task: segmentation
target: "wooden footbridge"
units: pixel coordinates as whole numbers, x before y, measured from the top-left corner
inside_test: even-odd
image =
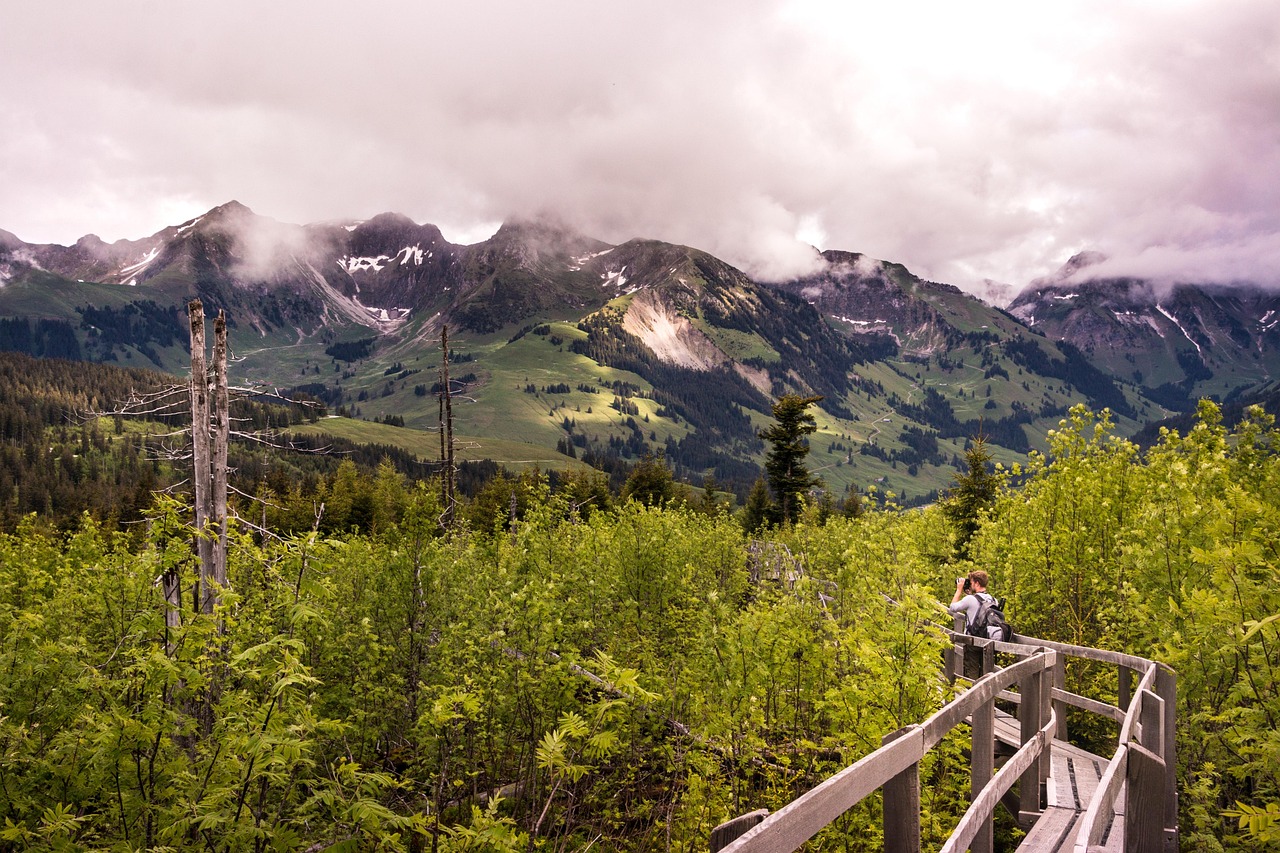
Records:
[[[1027,832],[1018,849],[1026,853],[1065,851],[1072,853],[1164,853],[1178,849],[1175,737],[1176,678],[1168,667],[1139,657],[1016,635],[1007,643],[975,638],[953,630],[946,662],[947,676],[970,684],[962,694],[925,721],[885,736],[882,746],[776,812],[762,810],[743,815],[714,829],[711,840],[712,853],[785,853],[796,850],[836,818],[878,790],[883,790],[884,850],[890,853],[920,852],[920,760],[957,725],[967,722],[972,729],[970,806],[941,850],[945,853],[991,853],[993,812],[1002,802]],[[1068,743],[1065,714],[1068,705],[1107,718],[1119,726],[1115,749],[1110,758],[1100,757]],[[1116,667],[1118,705],[1112,705],[1065,691],[1065,666],[1070,657]],[[1013,662],[997,667],[996,653]]]

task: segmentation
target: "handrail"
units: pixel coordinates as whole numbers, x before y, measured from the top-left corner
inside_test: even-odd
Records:
[[[797,849],[810,838],[864,798],[905,773],[914,773],[924,754],[939,742],[950,729],[984,705],[993,702],[998,693],[1020,682],[1024,683],[1053,668],[1057,662],[1057,651],[1043,650],[1013,665],[987,675],[962,695],[936,712],[922,724],[910,726],[898,733],[898,737],[823,782],[762,821],[723,848],[724,853],[788,853]],[[1052,718],[1039,735],[1029,740],[1020,751],[1027,770],[1044,753],[1056,721]],[[1020,772],[1007,774],[1000,784],[1020,776]],[[915,815],[918,830],[918,808]]]
[[[1051,713],[1049,722],[1037,732],[1035,739],[1023,745],[1005,765],[1002,772],[993,777],[974,798],[957,826],[939,853],[955,853],[968,849],[982,828],[982,822],[989,818],[998,802],[1014,785],[1051,740],[1058,722],[1056,714]]]
[[[1015,635],[1007,642],[983,639],[948,630],[954,647],[967,646],[980,657],[982,673],[966,691],[925,720],[886,737],[883,745],[774,813],[761,810],[721,825],[714,847],[728,853],[789,853],[877,789],[885,789],[885,850],[919,850],[918,762],[958,723],[972,718],[974,730],[972,802],[941,851],[990,850],[990,824],[995,805],[1020,781],[1020,817],[1031,822],[1040,814],[1040,784],[1049,776],[1048,749],[1053,739],[1065,739],[1064,707],[1070,705],[1120,723],[1117,748],[1074,832],[1074,853],[1088,853],[1117,818],[1115,805],[1123,786],[1128,785],[1128,804],[1122,823],[1124,850],[1177,849],[1177,810],[1174,741],[1176,678],[1168,666],[1133,655]],[[1118,666],[1120,707],[1066,691],[1062,684],[1068,656]],[[994,700],[1011,698],[1019,703],[1022,725],[1019,748],[998,774],[991,775],[990,757]],[[1128,672],[1142,673],[1132,701],[1128,701]],[[1007,667],[995,667],[995,652],[1021,658]],[[986,739],[984,765],[980,767],[979,728]],[[725,837],[745,828],[745,833],[719,848]],[[958,660],[948,660],[948,672],[960,668]],[[1019,694],[1007,692],[1017,683]]]
[[[1120,724],[1116,753],[1112,756],[1075,831],[1074,853],[1085,853],[1099,843],[1116,816],[1114,810],[1123,784],[1137,785],[1137,798],[1144,801],[1143,808],[1127,807],[1123,827],[1126,849],[1162,849],[1177,846],[1177,807],[1175,749],[1176,682],[1172,671],[1165,665],[1134,655],[1014,634],[1012,644],[1053,649],[1069,656],[1115,665],[1121,669],[1120,708],[1055,688],[1052,692],[1053,699],[1108,718]],[[1142,673],[1141,679],[1125,709],[1125,669]],[[949,631],[960,644],[980,646],[986,641]],[[1131,768],[1131,756],[1140,751],[1141,769]]]
[[[1129,780],[1130,756],[1136,743],[1134,735],[1142,717],[1150,714],[1149,704],[1165,704],[1153,691],[1159,671],[1159,664],[1150,662],[1121,725],[1117,749],[1101,778],[1085,813],[1078,826],[1074,846],[1075,853],[1088,853],[1090,847],[1099,844],[1108,825],[1113,818],[1114,808],[1122,783]],[[1143,818],[1131,804],[1126,815],[1125,837],[1127,849],[1131,832],[1144,832],[1133,827]],[[1166,769],[1167,756],[1153,754],[1152,771]],[[1163,751],[1164,743],[1156,744],[1149,734],[1142,738]],[[1161,733],[1159,740],[1172,739],[1173,732]],[[1161,847],[1164,825],[1163,819],[1158,825]],[[1152,780],[1147,779],[1148,787],[1156,788]],[[1152,828],[1147,834],[1156,834]],[[1165,799],[1169,792],[1164,791]]]

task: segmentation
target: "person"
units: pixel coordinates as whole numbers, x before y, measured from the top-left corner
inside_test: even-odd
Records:
[[[966,621],[966,632],[972,626],[981,606],[982,600],[990,600],[994,597],[986,591],[990,578],[985,570],[974,570],[965,577],[957,578],[956,589],[951,603],[947,610],[954,615],[964,614]],[[990,639],[1002,639],[1003,631],[1001,627],[993,625],[986,628]]]

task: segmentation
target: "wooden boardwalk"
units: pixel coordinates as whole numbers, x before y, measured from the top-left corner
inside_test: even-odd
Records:
[[[955,633],[946,673],[957,680],[962,670],[972,671],[977,680],[923,723],[886,735],[882,746],[772,814],[760,809],[722,824],[712,832],[710,850],[728,853],[792,853],[856,803],[878,790],[883,791],[885,853],[920,853],[920,761],[947,733],[963,722],[971,727],[971,803],[940,853],[991,853],[993,810],[1003,803],[1028,832],[1018,848],[1023,853],[1176,853],[1178,846],[1175,737],[1176,676],[1167,667],[1135,656],[1016,635],[1009,644]],[[1066,710],[1070,706],[1107,718],[1119,726],[1115,754],[1107,760],[1069,743],[1066,736]],[[1067,692],[1064,687],[1067,659],[1080,658],[1117,667],[1117,705]],[[997,653],[1016,662],[997,667]],[[1016,707],[1015,715],[996,707]]]
[[[1073,850],[1079,822],[1092,801],[1109,761],[1062,740],[1053,740],[1051,747],[1049,779],[1046,787],[1045,808],[1017,849],[1023,853],[1053,853]],[[1113,825],[1105,830],[1100,844],[1088,848],[1095,853],[1122,852],[1121,833],[1109,831],[1114,829],[1114,821],[1124,822],[1124,798],[1123,791],[1115,803]],[[996,740],[1014,748],[1019,745],[1020,725],[1016,718],[997,710],[994,729]]]

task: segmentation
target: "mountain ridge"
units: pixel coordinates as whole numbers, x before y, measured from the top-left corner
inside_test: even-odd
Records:
[[[438,227],[389,212],[366,219],[294,225],[271,220],[234,201],[140,240],[102,241],[88,235],[71,247],[26,244],[0,231],[0,324],[0,348],[37,348],[34,323],[44,323],[40,347],[105,361],[139,359],[178,373],[185,368],[182,310],[196,296],[209,312],[227,311],[239,373],[275,387],[307,387],[344,412],[429,428],[437,417],[430,374],[437,370],[442,326],[470,366],[455,372],[475,434],[532,441],[598,459],[661,452],[688,476],[708,473],[740,483],[761,458],[757,430],[769,417],[769,400],[788,393],[822,396],[817,456],[834,488],[876,482],[919,494],[944,487],[969,435],[988,430],[1006,461],[1037,445],[1073,403],[1110,406],[1130,431],[1185,404],[1184,373],[1155,383],[1097,352],[1107,340],[1049,325],[1042,303],[1060,310],[1066,281],[1036,283],[1015,300],[1031,323],[944,283],[925,281],[900,264],[838,249],[823,251],[821,271],[789,282],[763,283],[703,250],[642,237],[611,245],[550,219],[512,219],[486,241],[465,246],[449,243]],[[1247,379],[1248,355],[1231,362],[1233,382]],[[1107,294],[1100,290],[1077,303],[1101,310]],[[1227,335],[1231,324],[1220,317],[1211,336]],[[1224,314],[1253,307],[1214,302]]]

